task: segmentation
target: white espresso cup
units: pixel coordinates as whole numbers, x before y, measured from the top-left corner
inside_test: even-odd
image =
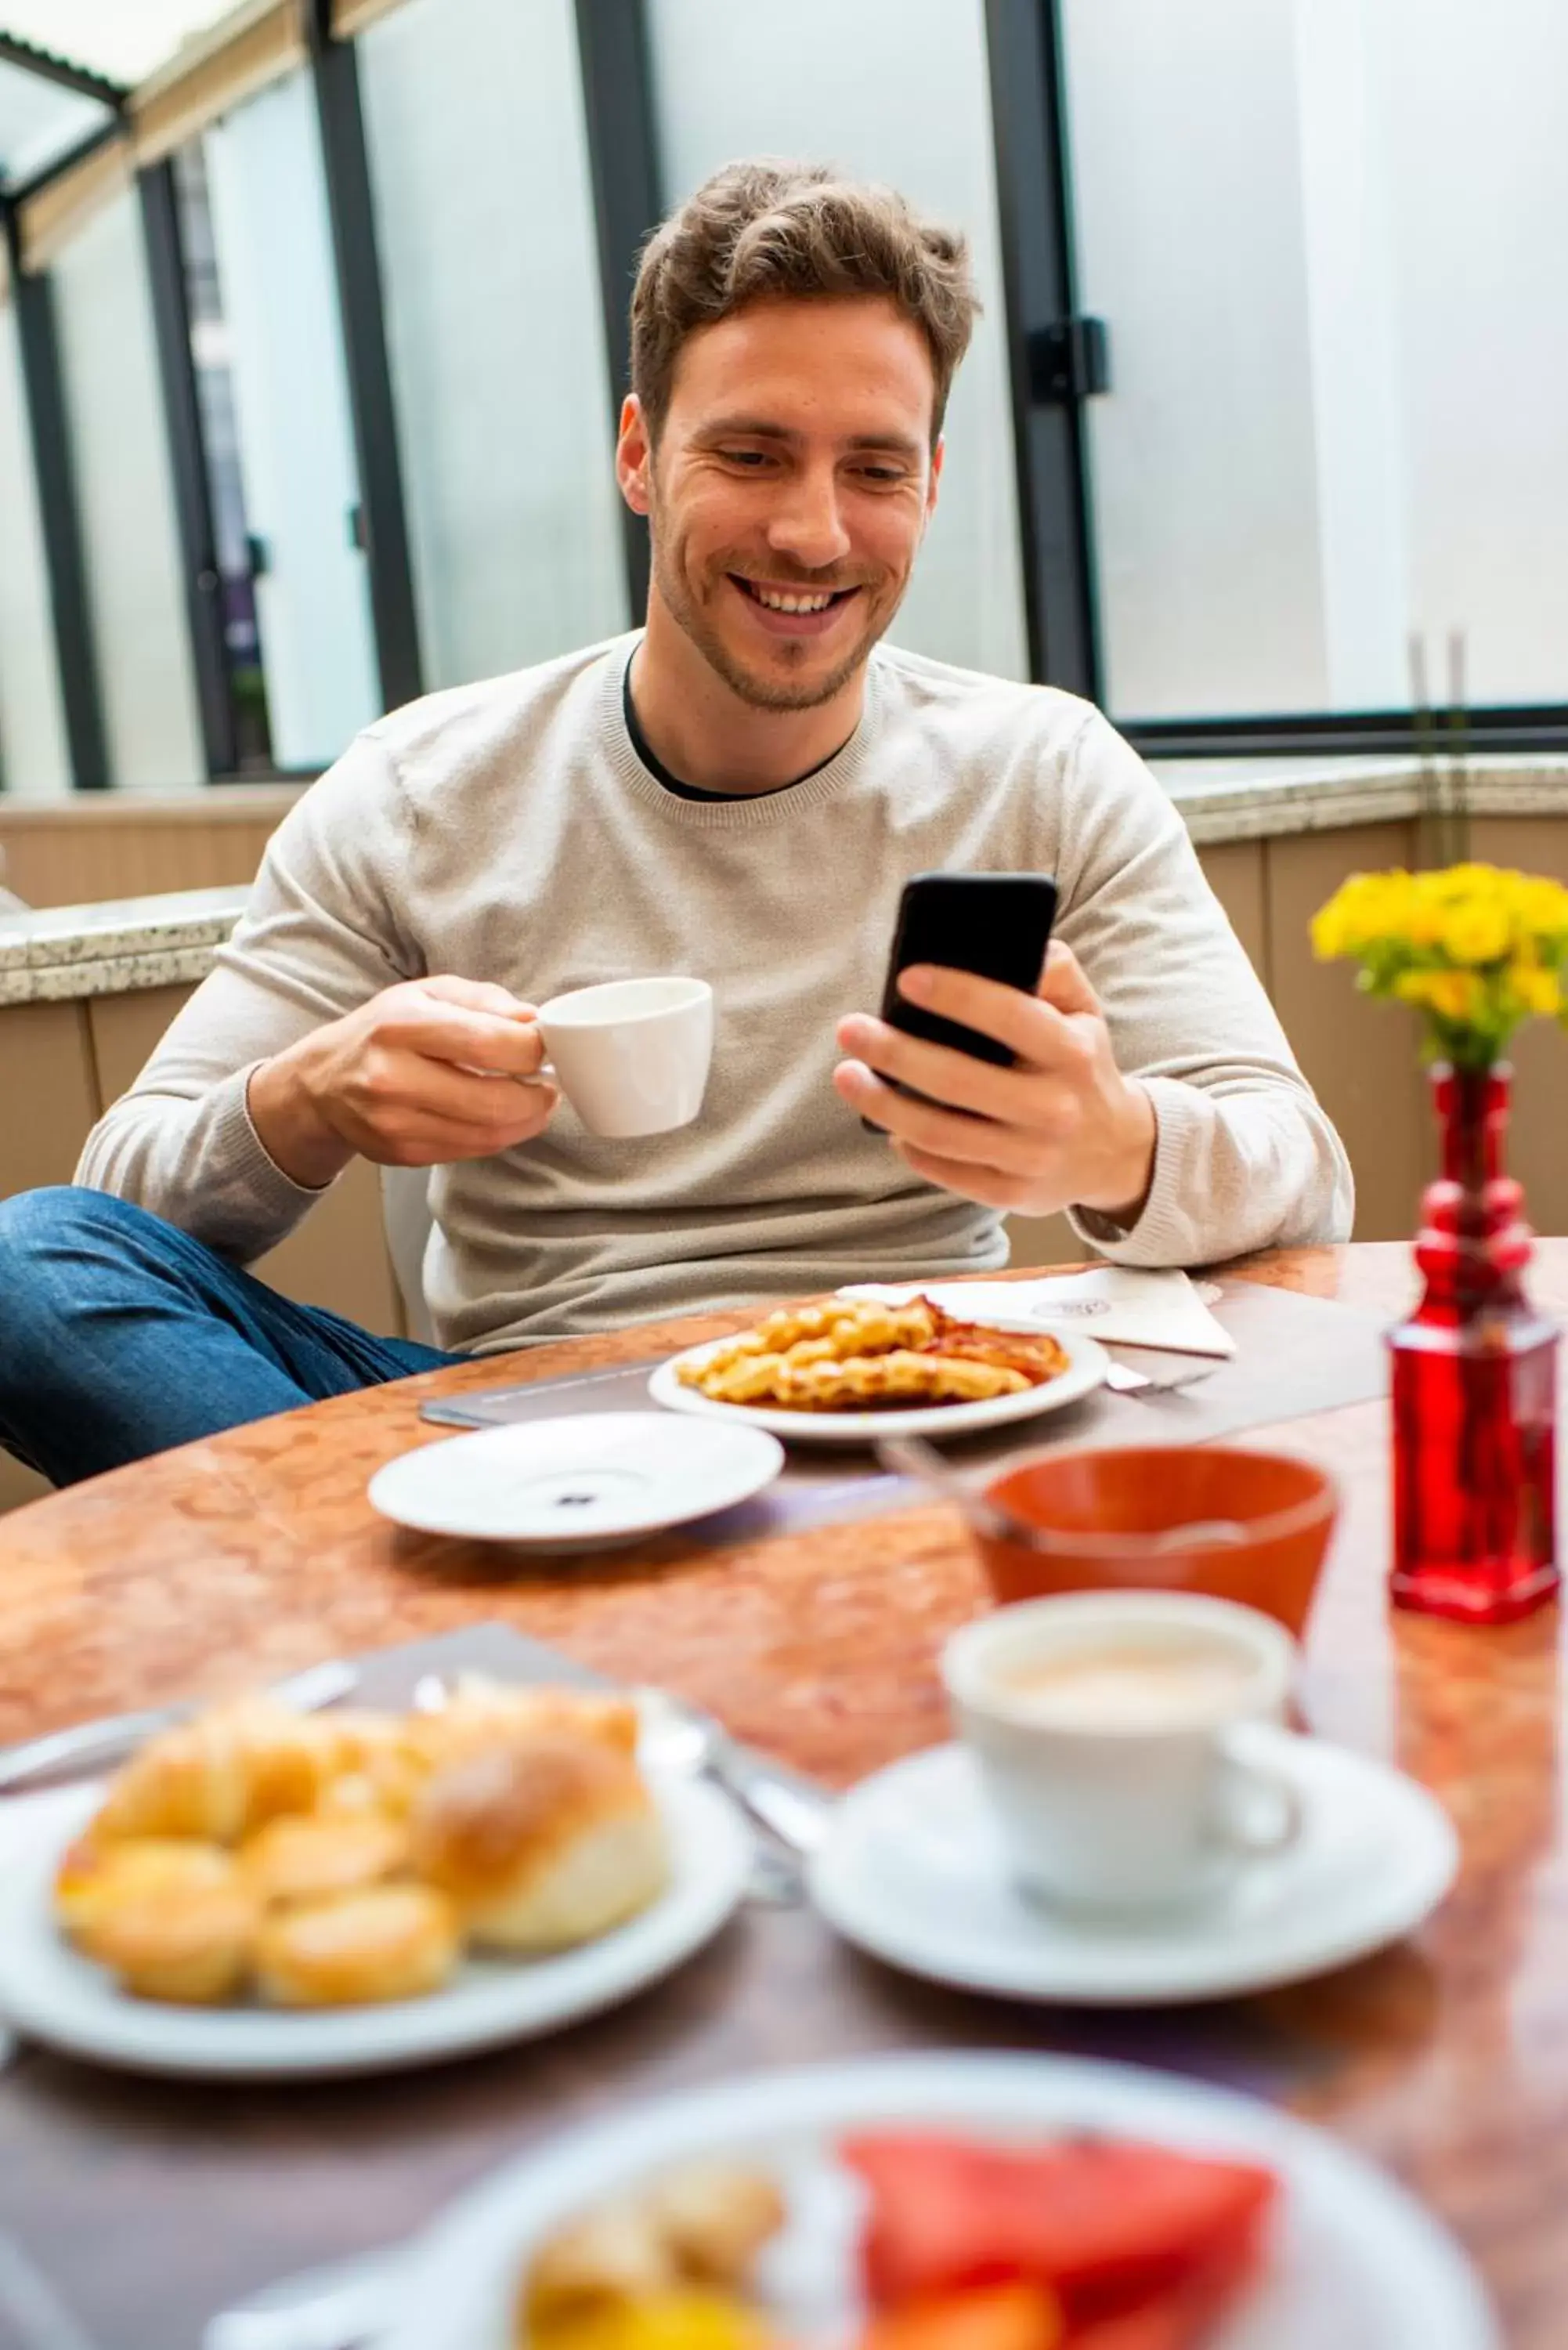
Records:
[[[552,1071],[584,1125],[602,1138],[650,1137],[692,1122],[701,1109],[712,1053],[714,1024],[713,992],[707,983],[688,977],[661,976],[606,983],[557,995],[539,1008],[538,1017]]]
[[[1296,1649],[1276,1621],[1239,1604],[1197,1595],[1131,1590],[1052,1596],[1003,1607],[964,1627],[945,1644],[941,1669],[957,1728],[976,1759],[1015,1881],[1027,1894],[1054,1904],[1129,1912],[1182,1902],[1212,1890],[1251,1859],[1284,1849],[1300,1832],[1298,1800],[1282,1777],[1248,1757],[1245,1724],[1282,1719],[1292,1688]]]

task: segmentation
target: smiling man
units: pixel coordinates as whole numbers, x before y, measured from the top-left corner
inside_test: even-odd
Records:
[[[1004,1263],[1002,1213],[1069,1211],[1085,1240],[1121,1263],[1177,1265],[1349,1232],[1348,1167],[1163,792],[1097,712],[1063,692],[976,675],[885,646],[939,494],[946,400],[976,309],[962,239],[914,215],[900,197],[805,167],[738,163],[702,187],[649,243],[633,297],[633,380],[616,452],[622,494],[650,522],[653,574],[644,629],[518,674],[432,696],[370,727],[274,836],[240,928],[139,1079],[89,1138],[77,1183],[0,1206],[0,1440],[61,1482],[225,1426],[447,1359],[676,1312]],[[698,1123],[654,1139],[607,1141],[585,1131],[547,1076],[533,1003],[595,981],[662,972],[710,979],[719,1004],[715,1066]],[[384,1339],[277,1296],[242,1268],[285,1236],[354,1157],[432,1170],[425,1286],[441,1349]],[[938,970],[906,974],[909,995],[1007,1044],[1016,1058],[1002,1067],[904,1037],[874,1016],[902,883],[917,870],[1052,871],[1061,891],[1058,938],[1033,996]]]

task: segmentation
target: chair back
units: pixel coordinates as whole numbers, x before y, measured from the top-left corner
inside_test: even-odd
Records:
[[[384,1229],[389,1253],[404,1305],[410,1337],[433,1347],[437,1342],[425,1297],[424,1260],[432,1228],[429,1201],[430,1168],[380,1168]]]

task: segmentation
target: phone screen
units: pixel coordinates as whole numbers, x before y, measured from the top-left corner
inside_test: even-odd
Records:
[[[898,973],[914,963],[928,963],[968,971],[1033,995],[1037,989],[1050,940],[1057,896],[1054,881],[1044,874],[940,874],[919,875],[905,886],[882,1007],[882,1018],[904,1032],[1003,1066],[1015,1057],[1008,1046],[977,1031],[910,1004],[897,990]]]

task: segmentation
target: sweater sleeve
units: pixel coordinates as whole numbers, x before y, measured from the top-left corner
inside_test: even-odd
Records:
[[[322,1193],[296,1184],[268,1156],[249,1118],[245,1095],[254,1068],[316,1027],[342,1015],[389,985],[421,973],[423,962],[395,912],[392,889],[408,867],[409,827],[396,774],[382,744],[366,734],[304,795],[271,839],[240,923],[210,972],[174,1020],[129,1092],[109,1107],[88,1138],[76,1173],[77,1183],[128,1198],[231,1257],[248,1263],[284,1239]]]
[[[1158,1134],[1152,1187],[1136,1224],[1126,1231],[1091,1211],[1070,1211],[1074,1229],[1103,1256],[1129,1266],[1197,1265],[1264,1248],[1347,1240],[1355,1211],[1352,1172],[1341,1141],[1302,1075],[1264,991],[1203,873],[1184,823],[1145,764],[1097,713],[1084,724],[1070,755],[1057,867],[1064,910],[1058,927],[1104,1006],[1119,1067],[1144,1084],[1157,1114]]]

